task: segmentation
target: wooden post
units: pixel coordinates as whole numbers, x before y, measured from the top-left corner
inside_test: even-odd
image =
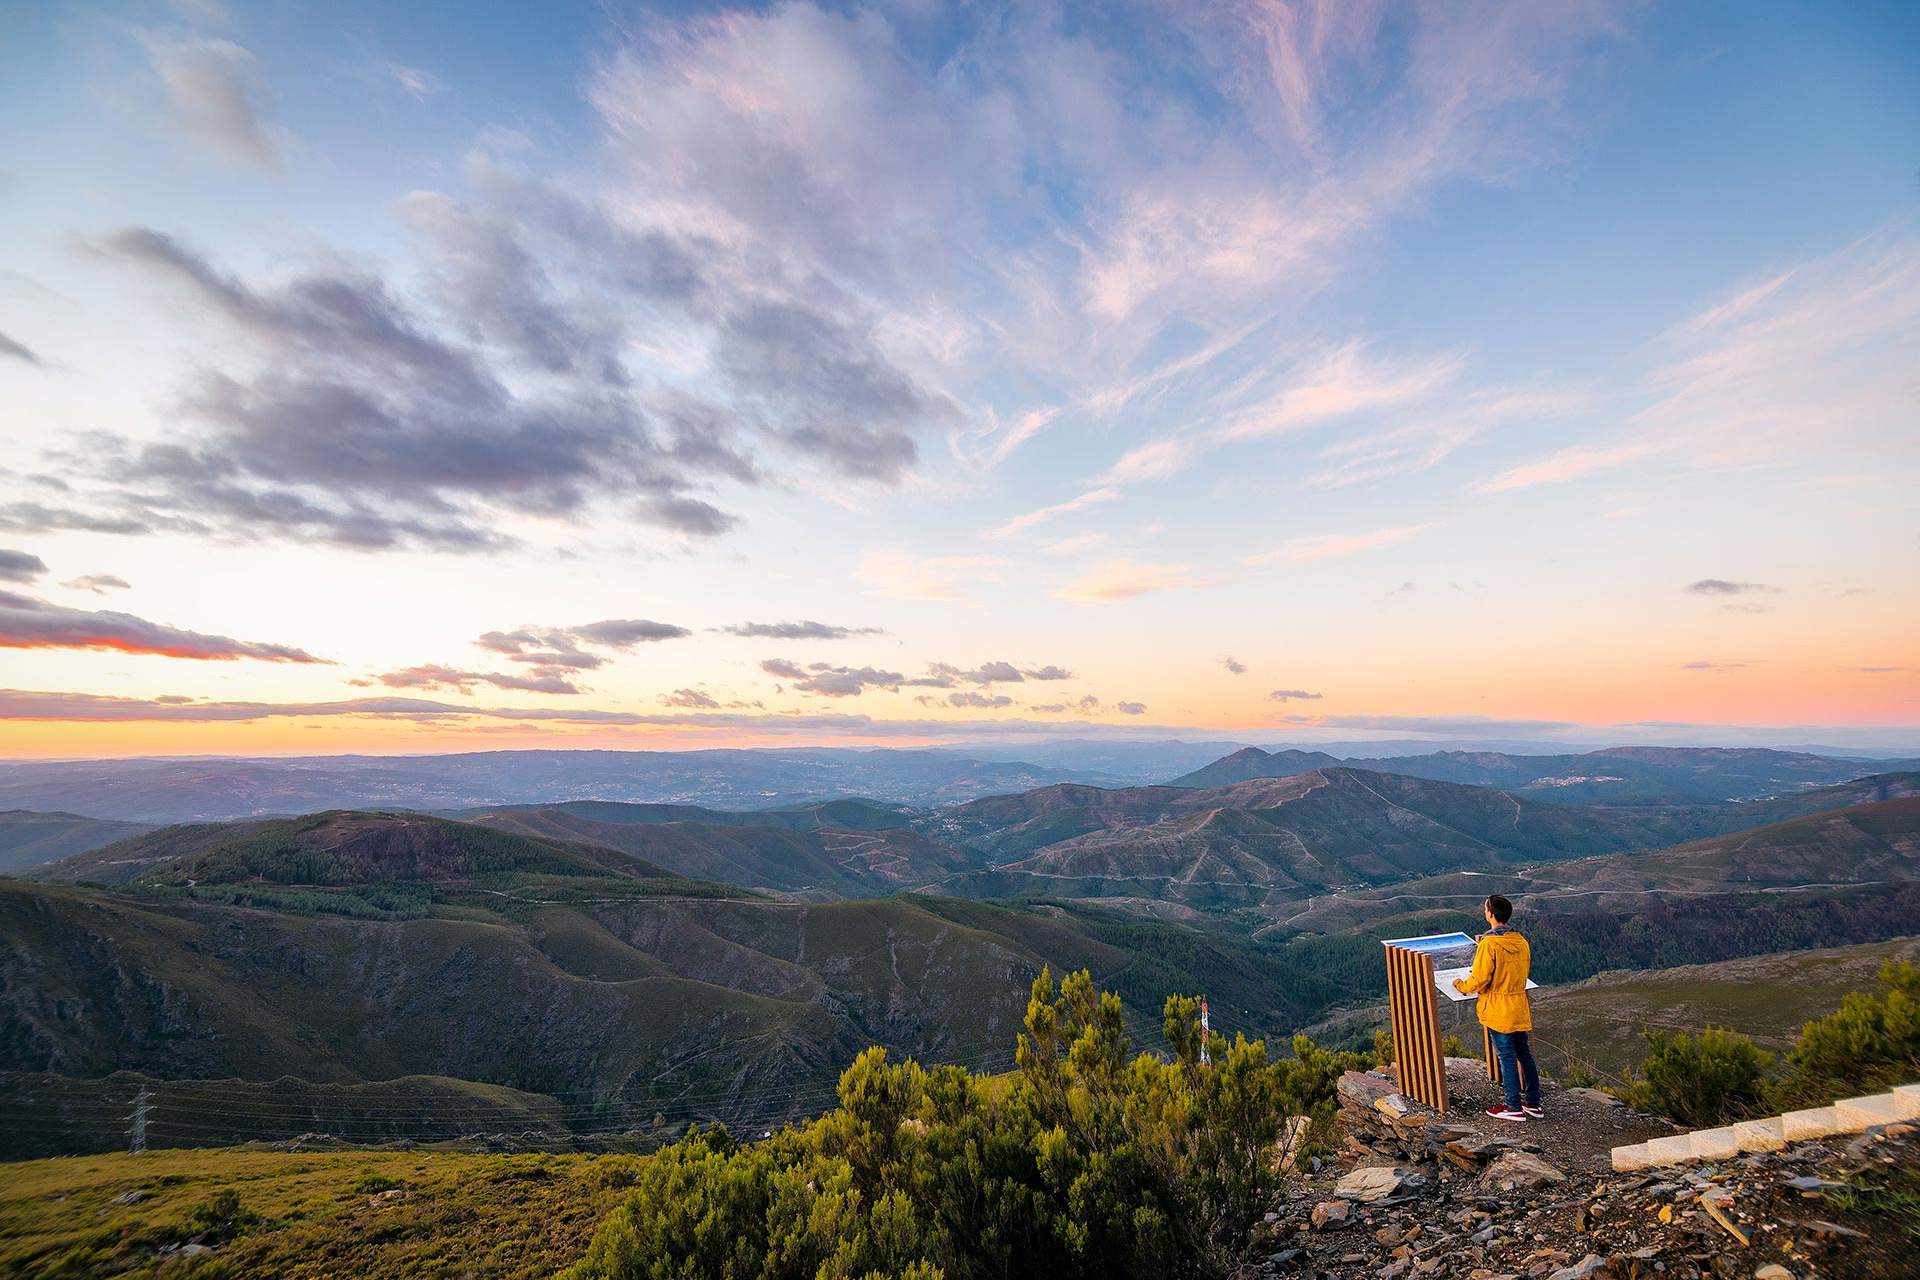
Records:
[[[1488,1078],[1491,1082],[1497,1084],[1501,1083],[1502,1074],[1497,1054],[1491,1039],[1491,1032],[1483,1024],[1483,1050]]]
[[[1432,956],[1404,948],[1386,945],[1390,1015],[1399,1090],[1441,1113],[1448,1109],[1449,1095],[1447,1075],[1442,1050]]]

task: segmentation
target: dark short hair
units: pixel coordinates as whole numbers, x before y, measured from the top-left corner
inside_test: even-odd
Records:
[[[1485,903],[1486,907],[1496,921],[1503,924],[1509,921],[1513,910],[1513,906],[1509,899],[1501,895],[1495,894],[1488,897]]]

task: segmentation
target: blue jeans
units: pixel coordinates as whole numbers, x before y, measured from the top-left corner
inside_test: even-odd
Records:
[[[1520,1108],[1524,1072],[1525,1105],[1538,1108],[1540,1104],[1540,1086],[1536,1063],[1531,1051],[1528,1031],[1505,1033],[1488,1030],[1499,1062],[1506,1103],[1509,1108]]]

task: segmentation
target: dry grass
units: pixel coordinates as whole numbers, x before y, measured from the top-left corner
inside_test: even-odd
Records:
[[[50,1159],[9,1164],[0,1178],[0,1274],[69,1278],[96,1277],[355,1277],[359,1280],[433,1274],[481,1278],[550,1275],[578,1256],[598,1221],[633,1177],[634,1157],[502,1156],[416,1152],[289,1153],[242,1149],[208,1149]],[[199,1236],[208,1241],[206,1209],[223,1190],[238,1196],[234,1238],[193,1259],[167,1259],[159,1249]],[[405,1194],[372,1204],[369,1195],[393,1187]],[[117,1205],[115,1198],[138,1191],[138,1203]]]

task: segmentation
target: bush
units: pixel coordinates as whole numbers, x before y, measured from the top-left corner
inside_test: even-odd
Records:
[[[224,1187],[209,1199],[195,1206],[174,1228],[173,1235],[181,1243],[190,1241],[217,1246],[231,1240],[260,1221],[260,1217],[244,1207],[236,1191]]]
[[[882,1048],[866,1049],[841,1077],[835,1111],[742,1148],[721,1129],[696,1131],[643,1163],[635,1193],[604,1221],[570,1280],[722,1276],[838,1280],[884,1276],[929,1280],[1011,1275],[1196,1277],[1227,1274],[1239,1259],[1294,1150],[1313,1124],[1287,1125],[1289,1116],[1331,1116],[1334,1081],[1361,1058],[1319,1050],[1302,1036],[1289,1059],[1269,1061],[1264,1043],[1214,1035],[1203,1044],[1194,998],[1167,1000],[1164,1028],[1172,1059],[1131,1054],[1120,1001],[1080,971],[1056,987],[1046,972],[1033,985],[1013,1077],[993,1080],[957,1067],[891,1063]]]
[[[1788,1103],[1818,1105],[1834,1098],[1862,1094],[1920,1078],[1920,969],[1909,962],[1888,960],[1881,968],[1882,993],[1850,992],[1835,1013],[1805,1024],[1798,1041],[1788,1055],[1789,1073],[1781,1092]]]
[[[1649,1051],[1637,1076],[1630,1074],[1616,1093],[1633,1107],[1669,1116],[1677,1122],[1694,1127],[1712,1126],[1763,1112],[1770,1097],[1769,1072],[1774,1055],[1758,1048],[1749,1038],[1727,1029],[1710,1026],[1698,1035],[1647,1030]]]

